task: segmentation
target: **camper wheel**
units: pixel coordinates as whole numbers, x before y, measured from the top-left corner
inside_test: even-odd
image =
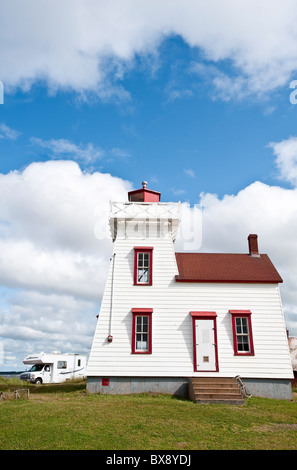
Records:
[[[35,384],[40,385],[38,384],[42,384],[42,379],[41,378],[37,378],[35,381]]]

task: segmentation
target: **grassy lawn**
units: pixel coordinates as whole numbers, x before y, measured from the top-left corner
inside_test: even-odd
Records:
[[[17,400],[0,400],[0,450],[85,450],[89,449],[106,450],[266,450],[297,449],[297,401],[289,401],[252,398],[243,406],[211,405],[199,404],[165,395],[134,395],[128,396],[92,395],[85,392],[85,383],[70,383],[61,385],[30,386],[30,398]],[[9,386],[1,381],[0,390],[5,391]],[[10,391],[18,387],[10,385]]]

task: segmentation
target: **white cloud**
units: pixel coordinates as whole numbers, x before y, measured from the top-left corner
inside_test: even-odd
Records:
[[[127,69],[134,65],[134,60],[137,55],[153,57],[165,37],[178,34],[192,47],[199,48],[208,64],[215,64],[218,71],[222,61],[226,61],[232,67],[232,77],[222,70],[213,76],[214,87],[229,97],[237,93],[241,96],[251,93],[263,94],[287,83],[297,68],[297,36],[295,27],[297,14],[294,0],[267,0],[260,3],[255,0],[224,0],[211,0],[207,2],[200,0],[164,0],[160,2],[156,0],[124,0],[114,0],[107,2],[91,0],[76,0],[28,1],[11,0],[1,4],[0,33],[1,46],[0,55],[2,80],[8,93],[9,87],[20,86],[27,90],[36,80],[44,80],[52,90],[60,89],[73,90],[83,93],[90,91],[98,93],[104,100],[116,95],[119,99],[129,98],[129,93],[122,88],[120,81],[124,76]]]
[[[84,253],[76,253],[65,247],[62,249],[56,249],[45,246],[39,247],[27,240],[0,240],[0,284],[16,288],[29,289],[35,289],[41,292],[53,292],[72,295],[79,298],[84,298],[96,300],[99,302],[104,284],[102,277],[106,275],[107,261],[103,253],[98,255],[97,259],[93,254],[88,256]]]
[[[9,296],[9,305],[8,309],[0,308],[0,330],[1,344],[3,353],[0,357],[0,366],[1,370],[4,364],[9,369],[16,368],[20,370],[24,367],[20,363],[26,354],[35,353],[43,350],[48,351],[57,350],[63,352],[78,352],[88,354],[92,340],[98,311],[98,303],[77,298],[71,296],[55,294],[43,294],[39,292],[22,290],[16,292],[12,290]]]
[[[112,249],[107,217],[110,200],[127,200],[127,190],[132,189],[130,183],[107,174],[82,172],[74,161],[49,161],[44,163],[32,163],[21,172],[13,171],[7,174],[0,174],[0,199],[6,203],[0,205],[0,282],[2,286],[0,306],[0,333],[4,346],[4,361],[8,360],[7,352],[19,351],[12,355],[12,359],[17,356],[20,364],[20,353],[24,355],[29,348],[47,349],[70,350],[79,348],[85,350],[90,349],[96,319],[95,315],[99,309]]]
[[[204,194],[201,198],[201,203],[203,207],[202,226],[203,233],[201,250],[215,252],[233,252],[248,253],[248,247],[247,236],[251,233],[258,233],[259,252],[268,254],[284,281],[280,286],[285,310],[287,326],[291,335],[297,336],[297,296],[296,289],[297,267],[297,189],[287,189],[275,186],[270,186],[260,182],[255,182],[234,195],[227,195],[220,199],[214,194]]]
[[[30,139],[32,144],[38,146],[47,150],[50,154],[49,156],[56,158],[65,158],[65,156],[69,156],[72,159],[85,163],[91,163],[102,158],[104,155],[104,151],[100,148],[94,147],[93,143],[89,143],[85,146],[81,145],[77,145],[70,141],[66,139],[52,139],[46,141],[36,137],[33,137]]]
[[[194,170],[190,169],[184,169],[184,173],[188,176],[192,178],[196,177],[195,176],[195,174]]]
[[[279,177],[284,180],[289,182],[295,186],[297,186],[297,137],[292,136],[291,138],[285,139],[280,142],[276,143],[273,142],[268,145],[268,147],[272,148],[273,152],[276,157],[275,163],[279,172]]]
[[[0,126],[0,139],[16,140],[21,134],[21,133],[11,128],[4,123],[1,123]]]
[[[7,202],[0,207],[0,231],[6,239],[15,240],[19,242],[28,241],[32,242],[34,246],[43,249],[63,249],[80,253],[93,254],[98,248],[98,240],[94,235],[94,229],[100,215],[108,206],[110,199],[118,198],[125,201],[130,184],[120,179],[107,174],[96,172],[92,173],[82,172],[77,163],[70,161],[48,161],[44,163],[32,163],[21,172],[13,171],[5,175],[0,173],[0,199]],[[102,250],[109,241],[103,240]]]
[[[59,159],[63,159],[67,158],[83,164],[89,165],[104,158],[110,160],[114,158],[126,159],[131,156],[127,150],[117,147],[109,149],[104,149],[94,146],[91,142],[85,145],[81,144],[78,145],[66,139],[56,139],[44,140],[37,137],[31,137],[30,140],[31,144],[38,149],[40,148],[45,150],[48,158]]]

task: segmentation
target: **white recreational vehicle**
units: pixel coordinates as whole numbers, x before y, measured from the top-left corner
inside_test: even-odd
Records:
[[[63,354],[57,353],[45,353],[43,352],[38,354],[26,356],[23,361],[24,364],[33,365],[30,369],[20,374],[20,379],[26,381],[37,384],[46,383],[58,383],[63,382],[68,379],[81,378],[85,376],[86,366],[86,356],[73,353],[67,353]]]

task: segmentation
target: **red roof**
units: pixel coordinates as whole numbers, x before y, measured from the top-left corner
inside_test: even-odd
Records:
[[[132,202],[160,202],[161,193],[153,190],[147,189],[147,182],[143,180],[142,185],[143,185],[142,189],[132,191],[128,192],[128,200]]]
[[[176,253],[176,257],[179,274],[175,277],[177,282],[219,282],[262,283],[281,283],[283,281],[267,255],[262,253],[260,256],[251,256],[248,254],[223,254],[201,253]]]

